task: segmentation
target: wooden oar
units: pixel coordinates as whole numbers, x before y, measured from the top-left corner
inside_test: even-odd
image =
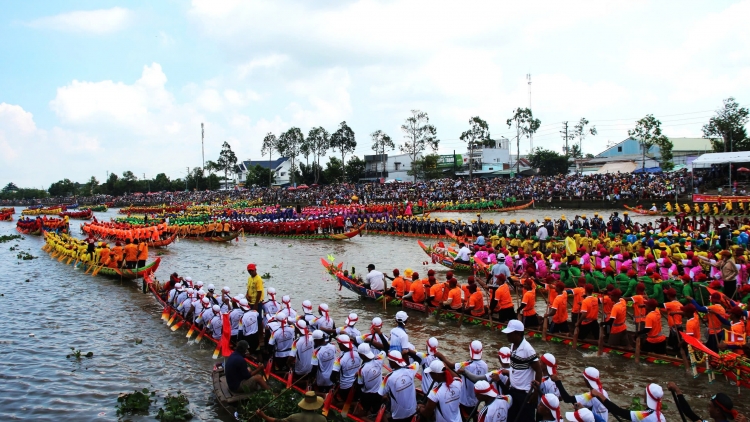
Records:
[[[195,341],[197,345],[198,344],[202,341],[202,340],[205,333],[205,326],[200,332]]]
[[[581,316],[580,312],[576,321],[572,343],[571,346],[572,344],[573,350],[577,348],[578,339],[579,335],[579,330],[582,318],[582,314]]]
[[[602,313],[601,322],[599,325],[599,337],[597,347],[597,356],[601,356],[603,353],[603,349],[604,337],[606,330],[604,325],[605,319],[605,313],[603,309],[603,302],[602,305]]]
[[[187,333],[186,338],[190,339],[192,336],[195,330],[195,325],[191,323],[190,326],[190,328]]]
[[[163,311],[161,315],[161,319],[165,321],[168,321],[170,314],[170,310],[169,306],[165,304]]]
[[[547,304],[546,311],[544,315],[544,318],[542,332],[542,339],[543,341],[547,341],[547,337],[548,327],[550,307],[550,303],[548,302]]]
[[[345,419],[347,417],[353,400],[354,399],[355,387],[353,384],[352,386],[349,390],[346,400],[344,404],[341,413],[341,417],[342,415]]]
[[[641,340],[640,336],[637,336],[636,338],[635,353],[635,360],[638,365],[640,362],[641,344]]]

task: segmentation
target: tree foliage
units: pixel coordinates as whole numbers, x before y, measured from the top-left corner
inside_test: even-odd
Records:
[[[291,160],[290,175],[290,181],[293,185],[295,182],[294,176],[297,170],[296,159],[300,154],[300,149],[304,141],[304,136],[298,127],[292,127],[285,132],[278,138],[277,149],[281,156],[287,157]]]
[[[661,167],[666,170],[670,169],[672,165],[671,161],[673,156],[672,153],[673,144],[662,132],[660,127],[661,122],[649,113],[648,115],[637,121],[634,129],[628,131],[628,135],[632,138],[638,141],[642,149],[642,168],[645,164],[645,156],[647,151],[654,146],[658,146],[660,150],[661,162]]]
[[[264,138],[261,149],[261,154],[264,155],[268,154],[269,158],[269,168],[271,165],[273,151],[278,151],[278,138],[274,134],[269,132]],[[270,177],[268,184],[272,184]]]
[[[590,122],[585,118],[581,118],[579,122],[574,126],[572,136],[572,140],[578,139],[578,148],[579,158],[583,155],[582,148],[582,143],[587,135],[591,135],[595,136],[598,132],[595,126],[593,126],[587,129],[586,127]]]
[[[395,149],[395,145],[393,141],[390,136],[385,133],[381,130],[377,130],[371,134],[372,142],[372,148],[375,153],[382,156],[381,162],[382,166],[382,171],[384,172],[386,167],[384,157],[387,151],[391,151]]]
[[[412,167],[418,156],[428,148],[437,153],[439,142],[437,138],[435,126],[429,124],[429,118],[427,113],[419,110],[411,110],[412,115],[405,120],[401,127],[406,136],[404,143],[400,147],[401,152],[409,155],[412,163]],[[416,181],[418,176],[414,172],[414,181]]]
[[[473,151],[474,147],[481,146],[483,145],[485,141],[490,139],[490,134],[487,122],[477,116],[476,116],[469,119],[470,129],[461,134],[460,139],[466,143],[470,151]],[[469,178],[471,178],[474,165],[473,164],[473,158],[470,154],[469,161]]]
[[[750,141],[747,136],[745,126],[750,118],[750,112],[745,107],[740,107],[732,96],[724,100],[724,108],[717,110],[716,115],[710,119],[708,124],[704,125],[702,129],[704,137],[711,138],[714,150],[718,152],[741,151],[745,151],[750,150]]]
[[[72,182],[70,179],[65,178],[65,179],[52,183],[48,189],[49,194],[52,196],[59,196],[63,197],[72,196],[77,195],[80,184]]]
[[[308,140],[314,160],[312,171],[314,176],[313,183],[319,183],[321,172],[320,158],[326,155],[327,151],[331,148],[330,141],[330,134],[322,127],[311,128],[308,134]]]
[[[516,161],[517,171],[520,167],[520,140],[523,136],[527,138],[537,131],[541,125],[541,120],[534,118],[531,109],[527,108],[518,108],[513,111],[513,116],[505,121],[509,128],[515,125],[517,133],[516,137],[517,149],[517,156]]]
[[[20,189],[12,182],[11,182],[7,184],[2,190],[3,193],[18,191]]]
[[[252,186],[257,186],[268,187],[273,185],[274,179],[273,171],[268,168],[258,165],[254,165],[256,166],[248,168],[247,176],[245,182],[245,187],[248,188]]]
[[[338,129],[331,135],[330,145],[333,150],[338,150],[341,155],[341,163],[345,163],[345,155],[354,151],[357,145],[354,131],[343,120],[340,124]],[[345,168],[342,168],[342,178],[345,173]]]
[[[232,150],[230,145],[225,141],[222,146],[218,160],[216,162],[219,167],[224,173],[224,179],[227,184],[228,182],[228,176],[229,172],[234,172],[237,162],[237,158],[235,154]],[[201,168],[201,176],[203,175],[203,171]]]
[[[528,160],[533,168],[538,169],[538,174],[544,176],[551,176],[568,173],[569,164],[567,155],[557,153],[557,152],[541,148],[537,148],[528,156]]]
[[[442,171],[438,168],[439,156],[438,154],[429,154],[418,160],[412,162],[412,167],[406,174],[411,175],[421,180],[431,180],[445,177]]]
[[[348,160],[346,167],[346,180],[352,183],[358,183],[361,178],[365,177],[365,161],[358,157],[359,156],[354,155]]]
[[[323,171],[323,175],[327,183],[333,183],[342,179],[343,173],[341,162],[337,157],[331,156],[326,164],[326,168]]]

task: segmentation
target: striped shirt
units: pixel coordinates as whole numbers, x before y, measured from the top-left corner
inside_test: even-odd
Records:
[[[535,371],[531,367],[531,363],[538,361],[538,357],[533,347],[524,338],[517,348],[511,343],[511,362],[510,387],[528,392],[530,388],[531,384],[535,377]]]

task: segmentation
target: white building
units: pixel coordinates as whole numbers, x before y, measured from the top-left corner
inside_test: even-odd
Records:
[[[474,146],[471,150],[467,150],[466,154],[463,157],[463,166],[460,172],[455,173],[459,176],[466,176],[469,174],[468,170],[470,163],[472,166],[472,174],[478,176],[489,175],[495,172],[505,170],[510,167],[511,160],[509,148],[509,140],[505,138],[497,140],[489,140],[478,146]]]
[[[408,175],[408,171],[410,171],[412,162],[411,157],[407,154],[401,154],[395,155],[384,154],[380,155],[364,155],[365,165],[365,177],[359,180],[363,182],[371,182],[383,179],[383,181],[390,180],[395,180],[408,181],[413,180],[413,176]],[[419,154],[416,160],[421,160],[423,155]]]
[[[284,186],[290,184],[290,175],[291,163],[290,158],[282,157],[271,161],[267,160],[260,160],[256,161],[250,160],[240,162],[237,166],[238,171],[237,172],[239,180],[243,182],[246,180],[249,169],[258,165],[264,168],[271,168],[274,173],[274,186]]]

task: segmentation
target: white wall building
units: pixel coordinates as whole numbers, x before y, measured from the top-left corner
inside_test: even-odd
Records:
[[[411,169],[412,160],[408,154],[403,154],[393,155],[386,154],[382,155],[365,155],[365,177],[359,180],[366,182],[378,181],[381,177],[385,180],[395,180],[408,181],[413,180],[413,176],[409,176],[407,172]],[[422,160],[422,155],[417,155],[417,160]]]
[[[249,160],[240,162],[237,166],[238,170],[237,174],[240,182],[244,182],[246,180],[249,168],[259,165],[263,168],[271,168],[274,172],[274,177],[275,179],[274,186],[284,186],[290,184],[290,177],[291,161],[287,157],[282,157],[271,161],[267,160],[256,160],[258,161]]]

